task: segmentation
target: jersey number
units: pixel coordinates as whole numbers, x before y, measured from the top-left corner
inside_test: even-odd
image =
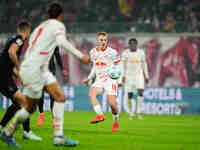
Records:
[[[43,30],[43,28],[39,28],[38,32],[37,32],[36,36],[32,42],[32,47],[34,45],[41,34]]]
[[[116,84],[112,84],[112,88],[115,92],[117,89],[117,85]]]

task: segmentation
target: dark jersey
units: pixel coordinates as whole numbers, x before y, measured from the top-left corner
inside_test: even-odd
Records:
[[[17,35],[13,37],[9,39],[8,39],[5,45],[4,50],[3,48],[0,52],[0,70],[1,68],[0,80],[1,84],[0,85],[0,90],[1,94],[2,94],[7,97],[13,100],[13,96],[16,92],[18,90],[17,86],[14,81],[12,77],[13,71],[13,69],[15,65],[12,61],[9,56],[9,52],[8,52],[10,48],[13,43],[17,44],[19,49],[18,48],[17,55],[19,59],[24,42],[21,36],[19,35]],[[15,102],[14,100],[13,102]]]
[[[2,71],[0,72],[6,75],[9,75],[13,73],[13,69],[15,66],[15,65],[12,61],[9,55],[9,52],[8,52],[10,48],[13,43],[17,44],[19,48],[17,52],[18,59],[21,53],[24,42],[21,36],[19,35],[15,35],[17,36],[13,36],[13,37],[8,39],[4,47],[5,48],[1,50],[0,53],[0,67]]]
[[[50,60],[49,64],[49,68],[50,72],[52,72],[54,75],[56,71],[56,68],[54,58],[56,58],[56,61],[61,70],[63,69],[62,62],[59,51],[59,47],[56,47],[54,52]]]

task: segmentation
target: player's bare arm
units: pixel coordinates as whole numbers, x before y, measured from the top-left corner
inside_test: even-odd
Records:
[[[22,83],[19,73],[16,68],[15,66],[13,69],[14,75],[13,73],[13,78],[16,82],[18,84],[22,84]]]
[[[142,65],[143,73],[145,81],[145,82],[147,85],[149,81],[148,68],[146,61],[145,54],[143,56]]]
[[[14,76],[18,77],[19,76],[19,72],[17,70],[15,66],[13,69]]]
[[[149,79],[146,72],[147,72],[147,65],[145,68],[145,63],[144,61],[142,67],[143,65],[142,69],[143,67],[143,73],[146,85],[147,83],[148,85]],[[146,71],[145,69],[146,67]]]
[[[17,44],[13,43],[9,49],[8,51],[9,55],[9,56],[12,61],[16,66],[17,71],[21,70],[20,69],[20,63],[17,56],[18,46]]]
[[[63,76],[67,77],[68,76],[68,72],[65,70],[62,71],[63,75]]]
[[[121,76],[119,82],[119,86],[123,86],[125,83],[126,77],[125,79],[126,65],[126,58],[124,52],[123,52],[121,56],[121,64],[120,62]]]
[[[82,62],[85,63],[89,63],[90,61],[90,59],[88,55],[84,55],[81,59]]]
[[[90,80],[91,79],[86,78],[85,79],[84,78],[82,82],[85,84],[88,84]]]

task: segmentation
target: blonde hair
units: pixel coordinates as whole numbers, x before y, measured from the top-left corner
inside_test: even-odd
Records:
[[[108,35],[107,32],[98,32],[98,36],[103,35],[103,36],[107,36]]]

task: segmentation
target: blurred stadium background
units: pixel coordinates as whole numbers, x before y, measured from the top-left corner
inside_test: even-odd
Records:
[[[80,140],[82,144],[75,149],[110,150],[130,150],[196,150],[200,149],[199,127],[200,99],[200,28],[200,0],[58,0],[64,8],[65,13],[64,24],[66,25],[68,33],[67,38],[79,49],[85,53],[89,53],[90,49],[95,46],[96,40],[96,32],[105,31],[109,33],[109,44],[121,54],[128,45],[128,39],[135,37],[139,42],[139,47],[145,51],[150,73],[150,81],[145,90],[144,95],[145,99],[143,105],[143,110],[145,121],[136,120],[130,121],[127,113],[120,113],[120,123],[119,132],[115,133],[111,133],[112,117],[110,113],[106,113],[107,119],[104,123],[93,126],[88,123],[95,116],[88,98],[88,93],[89,87],[81,84],[81,80],[88,75],[91,66],[85,65],[73,56],[65,53],[61,50],[62,61],[64,65],[64,69],[68,71],[68,77],[64,78],[58,67],[57,72],[57,77],[68,99],[65,104],[65,113],[64,132],[68,137]],[[33,28],[46,18],[46,7],[51,0],[0,0],[0,49],[2,49],[7,38],[15,33],[16,24],[20,21],[25,19],[31,23]],[[40,127],[36,126],[38,111],[31,119],[31,127],[34,132],[43,138],[43,142],[37,142],[37,149],[55,149],[52,144],[51,112],[45,112],[44,126]],[[121,87],[118,92],[118,104],[120,112],[128,112],[127,95]],[[22,145],[24,149],[36,149],[36,142],[22,140],[22,130],[18,130],[16,136],[17,141]],[[0,94],[0,115],[2,118],[6,108],[12,103]],[[105,95],[100,97],[102,107],[105,112],[110,111]],[[49,97],[46,93],[45,98],[45,110],[50,110]],[[9,149],[6,145],[0,142],[0,149],[4,150]],[[22,52],[25,52],[28,44],[27,40]]]
[[[150,82],[144,92],[145,99],[143,112],[147,114],[167,114],[200,113],[200,94],[199,90],[200,86],[200,33],[200,1],[198,0],[106,0],[58,0],[63,5],[65,12],[64,24],[66,25],[68,33],[68,39],[79,49],[85,53],[89,53],[90,49],[95,46],[96,38],[96,33],[100,31],[105,31],[110,33],[109,44],[121,53],[124,49],[128,47],[128,42],[129,38],[134,37],[138,39],[139,43],[139,47],[145,51],[149,68],[150,76]],[[20,21],[25,19],[31,23],[33,28],[46,18],[46,7],[51,0],[0,0],[0,48],[2,48],[7,38],[15,32],[16,24]],[[57,77],[62,86],[69,101],[66,102],[66,111],[87,111],[92,109],[87,96],[88,91],[88,87],[82,85],[81,80],[89,74],[90,66],[84,65],[72,55],[66,54],[61,50],[62,60],[65,68],[68,72],[68,77],[64,78],[58,68],[57,73]],[[126,96],[122,87],[119,91],[118,104],[121,111],[128,111]],[[0,108],[7,108],[10,103],[1,95]],[[101,96],[101,101],[104,111],[109,111],[105,96]],[[49,98],[46,94],[46,102],[45,109],[49,109]],[[24,52],[26,51],[27,41],[24,47]]]

